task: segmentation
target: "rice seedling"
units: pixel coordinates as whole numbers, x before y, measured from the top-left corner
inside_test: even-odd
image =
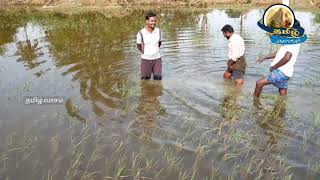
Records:
[[[179,172],[178,179],[179,180],[186,180],[190,178],[190,176],[189,176],[187,171],[180,170],[182,171]]]
[[[196,160],[199,161],[205,157],[208,152],[208,150],[205,150],[210,147],[202,145],[199,144],[195,152],[196,154]]]
[[[182,164],[183,158],[182,158],[175,156],[174,152],[173,150],[169,148],[163,147],[164,156],[169,167],[169,169],[172,173],[172,171],[177,171],[181,168]]]
[[[313,167],[314,174],[315,173],[318,175],[320,175],[320,161],[316,161]]]
[[[145,168],[146,172],[151,172],[159,167],[159,160],[149,159],[151,160],[147,159],[144,161],[146,161],[145,164]]]
[[[24,85],[23,90],[23,91],[30,92],[32,89],[32,78],[31,77],[27,77],[27,78]]]
[[[313,120],[312,118],[312,123],[315,128],[316,128],[320,127],[320,112],[312,112]]]
[[[197,171],[196,168],[193,168],[193,172],[191,178],[189,179],[194,180],[196,179],[196,175]]]
[[[177,154],[178,153],[182,152],[182,151],[184,148],[184,144],[182,143],[177,142],[175,143],[176,149]]]
[[[121,97],[126,97],[137,96],[138,94],[137,88],[136,90],[134,87],[132,87],[128,86],[126,82],[122,81],[120,84],[120,87],[118,87],[119,91],[120,91]]]

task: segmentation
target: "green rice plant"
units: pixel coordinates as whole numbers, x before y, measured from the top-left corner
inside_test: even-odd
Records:
[[[7,159],[7,154],[5,153],[1,153],[1,157],[0,161],[2,165],[2,167],[0,169],[0,176],[3,177],[8,169],[7,165],[6,161],[7,163],[8,157]]]
[[[190,178],[190,175],[189,177],[188,172],[182,169],[179,171],[178,180],[186,180]]]
[[[196,154],[196,160],[199,161],[205,157],[209,150],[206,150],[210,147],[209,146],[201,145],[199,144],[195,152]]]
[[[78,170],[77,169],[83,164],[84,154],[79,152],[80,153],[77,153],[75,157],[76,157],[71,163],[67,172],[66,177],[70,178],[75,176],[78,172]]]
[[[196,177],[197,169],[195,168],[193,168],[193,172],[191,178],[189,179],[194,180],[196,179]]]
[[[316,161],[316,162],[313,167],[313,171],[318,175],[320,175],[320,161]]]
[[[236,130],[232,128],[230,131],[230,139],[234,140],[234,142],[239,143],[243,142],[244,143],[250,143],[252,141],[249,135],[245,132],[241,130]]]
[[[166,162],[167,162],[170,169],[168,170],[172,171],[176,171],[180,169],[182,165],[183,158],[177,157],[174,155],[174,151],[169,148],[163,147],[164,156],[166,160]]]
[[[213,180],[217,179],[221,179],[220,172],[219,174],[219,169],[214,167],[212,167],[210,175],[210,177],[208,177],[208,179]]]
[[[117,179],[115,180],[123,179],[129,176],[124,175],[124,171],[123,167],[120,167],[116,169],[115,174],[113,177],[109,176],[105,176],[104,178],[107,179]]]
[[[158,113],[158,115],[163,115],[167,114],[166,110],[167,109],[162,106],[161,105]]]
[[[312,123],[315,128],[319,128],[320,126],[320,112],[312,112],[313,120],[312,118]]]
[[[291,180],[293,176],[293,174],[289,174],[291,175],[286,175],[286,176],[282,178],[285,180]]]
[[[148,160],[150,159],[145,159],[145,168],[146,172],[151,172],[159,167],[159,160],[155,161],[157,160],[152,159]]]
[[[53,179],[53,175],[50,168],[48,171],[48,173],[46,179],[47,180],[53,180],[54,178]]]
[[[162,173],[165,172],[165,168],[160,169],[157,173],[155,173],[152,179],[159,179]]]
[[[29,76],[29,78],[28,76],[24,85],[23,90],[29,92],[32,90],[32,77]]]
[[[175,143],[176,149],[176,153],[178,153],[182,152],[183,148],[184,150],[184,146],[183,142],[177,142]]]
[[[291,114],[294,120],[298,120],[299,118],[299,113],[297,112],[292,112],[292,114]]]
[[[91,179],[89,180],[93,179],[91,180],[95,179],[95,176],[99,174],[102,174],[102,172],[98,171],[94,171],[89,173],[84,173],[84,175],[82,175],[81,180],[88,180]]]
[[[107,145],[105,144],[100,144],[100,145],[98,144],[96,148],[94,150],[91,156],[91,157],[87,163],[84,173],[84,177],[88,176],[90,177],[96,174],[101,174],[101,172],[91,172],[88,174],[87,174],[89,166],[93,163],[104,158],[104,153],[103,153],[105,148],[106,148]]]
[[[121,97],[125,97],[138,96],[138,91],[135,87],[131,86],[128,85],[128,82],[123,81],[119,84],[121,85],[117,88],[120,93]]]
[[[143,154],[140,153],[135,155],[134,151],[132,154],[132,160],[133,158],[131,169],[134,170],[138,168],[140,164],[140,162],[142,157],[140,156]]]

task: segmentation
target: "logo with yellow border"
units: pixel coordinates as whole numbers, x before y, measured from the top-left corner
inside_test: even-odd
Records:
[[[264,13],[263,18],[257,23],[259,27],[269,33],[271,42],[277,44],[296,44],[305,42],[307,39],[307,35],[304,34],[304,29],[300,26],[300,22],[296,19],[294,13],[291,8],[283,4],[275,4],[269,7],[268,7]]]

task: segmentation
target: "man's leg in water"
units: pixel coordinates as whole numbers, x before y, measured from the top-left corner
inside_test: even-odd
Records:
[[[162,80],[162,62],[161,58],[154,60],[153,66],[152,68],[154,80]]]
[[[242,71],[238,70],[232,70],[232,74],[234,81],[235,79],[235,83],[238,87],[239,86],[243,85],[244,81],[244,73]]]
[[[281,88],[279,88],[279,92],[280,96],[286,96],[287,94],[287,89]]]
[[[226,71],[223,76],[225,79],[230,79],[232,77],[232,73],[228,71]]]
[[[268,78],[264,77],[262,78],[256,82],[255,93],[254,91],[254,96],[259,97],[262,91],[262,89],[265,85],[269,85],[270,84],[267,79]]]
[[[230,66],[229,61],[228,61],[227,65],[227,69],[224,74],[224,76],[223,74],[224,79],[230,79],[232,76],[232,70]]]
[[[146,60],[142,59],[141,62],[141,80],[149,80],[151,76],[152,70],[152,61],[150,60]]]

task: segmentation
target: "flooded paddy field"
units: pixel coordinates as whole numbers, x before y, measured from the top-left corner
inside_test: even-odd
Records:
[[[182,11],[169,9],[156,10],[159,19],[157,26],[163,30],[164,40],[161,50],[163,62],[163,81],[140,81],[140,55],[136,47],[136,33],[145,25],[144,10],[129,11],[120,16],[111,17],[101,11],[69,14],[31,10],[1,11],[0,18],[0,156],[0,179],[16,180],[53,179],[274,179],[320,179],[320,39],[320,14],[295,10],[296,17],[305,29],[309,39],[303,44],[295,66],[294,76],[290,79],[288,94],[285,99],[277,97],[277,89],[272,86],[265,87],[261,98],[262,108],[254,106],[252,94],[257,80],[268,73],[270,63],[255,64],[256,58],[277,50],[278,46],[270,44],[269,38],[256,24],[265,11],[259,7],[246,10],[224,9],[210,9]],[[227,55],[227,41],[220,30],[227,23],[232,25],[237,33],[244,38],[246,49],[245,56],[248,64],[244,86],[240,89],[235,88],[231,82],[223,80],[222,75],[226,69]],[[34,96],[41,97],[57,97],[63,99],[63,103],[49,104],[26,104],[26,98]]]

